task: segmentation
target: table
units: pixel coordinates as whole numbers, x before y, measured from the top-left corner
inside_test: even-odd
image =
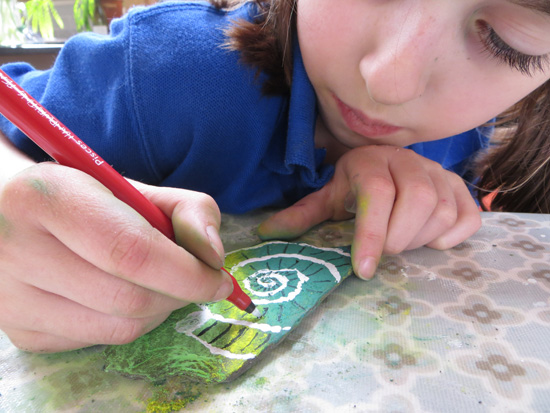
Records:
[[[102,347],[50,355],[27,354],[14,348],[0,331],[0,412],[163,412],[180,410],[218,412],[336,412],[550,412],[550,219],[549,215],[494,213],[482,213],[483,227],[474,237],[451,250],[439,251],[423,248],[384,258],[374,279],[366,282],[351,276],[298,326],[271,354],[234,382],[202,388],[183,386],[175,379],[158,385],[102,371]],[[270,211],[262,211],[239,217],[224,215],[222,227],[223,238],[227,251],[258,243],[253,229]],[[341,246],[351,244],[353,221],[321,224],[299,240],[318,246]]]

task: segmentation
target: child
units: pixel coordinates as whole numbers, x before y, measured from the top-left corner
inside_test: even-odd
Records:
[[[2,68],[121,173],[136,180],[135,185],[172,218],[180,248],[151,228],[141,217],[86,174],[48,162],[29,167],[45,155],[3,118],[2,175],[0,198],[1,275],[0,326],[16,346],[29,351],[60,351],[92,345],[129,342],[157,326],[174,310],[189,302],[223,299],[231,292],[230,280],[222,275],[223,249],[219,238],[220,210],[237,214],[267,205],[281,206],[299,201],[262,224],[258,231],[263,238],[292,238],[323,220],[357,217],[352,259],[357,276],[371,278],[382,253],[394,253],[424,245],[446,249],[466,239],[480,227],[478,208],[461,177],[473,179],[468,166],[478,151],[488,145],[486,122],[549,83],[550,11],[546,2],[493,0],[376,2],[360,0],[275,0],[242,2],[170,3],[130,11],[127,16],[113,23],[110,36],[78,35],[67,42],[51,71],[37,71],[22,63]],[[516,132],[529,137],[521,125]]]

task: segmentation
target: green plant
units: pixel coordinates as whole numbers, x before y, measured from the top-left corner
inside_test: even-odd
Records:
[[[27,0],[23,3],[16,0],[0,0],[0,45],[7,46],[14,46],[20,44],[33,37],[33,34],[39,34],[45,40],[54,39],[54,22],[59,28],[64,29],[64,23],[54,5],[52,0]],[[73,9],[73,15],[77,31],[91,31],[95,24],[107,25],[108,19],[105,12],[101,7],[98,0],[74,0]]]
[[[55,8],[52,0],[27,0],[25,4],[27,12],[27,18],[32,28],[33,32],[40,34],[44,40],[49,40],[54,38],[54,27],[53,22],[55,21],[59,28],[63,29],[65,24]],[[76,25],[77,31],[91,31],[94,23],[101,20],[97,9],[95,0],[75,0],[73,7],[73,14]]]
[[[97,15],[96,12],[96,7],[95,0],[75,0],[73,8],[74,18],[78,31],[84,30],[91,31],[94,22]]]
[[[26,10],[23,4],[13,0],[0,0],[0,45],[12,46],[21,43],[25,38],[25,20]]]
[[[25,4],[27,11],[27,18],[31,25],[33,31],[40,34],[45,40],[54,39],[54,31],[53,20],[60,28],[64,28],[64,24],[53,4],[53,0],[28,0]]]

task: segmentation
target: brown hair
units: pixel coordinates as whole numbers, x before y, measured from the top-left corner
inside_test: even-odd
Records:
[[[506,131],[504,137],[496,142],[494,148],[478,162],[480,175],[478,197],[480,201],[488,192],[497,191],[491,203],[490,209],[494,211],[510,211],[521,212],[550,213],[550,184],[547,180],[550,170],[550,81],[548,81],[526,97],[501,116],[500,122]]]
[[[479,178],[477,183],[479,203],[488,193],[497,191],[491,205],[491,210],[523,212],[537,212],[550,213],[550,183],[545,182],[550,173],[550,80],[518,103],[499,118],[498,125],[507,131],[506,136],[497,142],[491,150],[476,162]],[[292,42],[296,32],[296,0],[250,0],[257,4],[260,13],[254,22],[241,21],[227,31],[228,39],[226,46],[242,53],[242,62],[256,68],[258,75],[261,71],[269,76],[263,86],[264,94],[289,94],[292,71]],[[219,8],[230,7],[244,2],[247,0],[209,0]]]
[[[289,93],[292,74],[292,45],[296,30],[296,15],[295,10],[296,0],[250,0],[257,5],[260,12],[253,22],[245,21],[239,21],[226,32],[228,39],[226,45],[229,49],[241,51],[242,62],[256,69],[256,74],[264,73],[268,76],[263,85],[263,92],[268,95],[285,95]],[[246,0],[210,0],[217,8],[225,8],[246,2]]]

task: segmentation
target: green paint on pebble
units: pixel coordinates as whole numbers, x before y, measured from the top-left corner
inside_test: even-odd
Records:
[[[171,377],[181,377],[191,382],[207,384],[225,382],[235,379],[265,355],[269,349],[280,343],[297,324],[352,272],[348,248],[323,249],[304,244],[281,242],[270,242],[236,251],[226,257],[225,266],[239,282],[244,291],[251,297],[262,315],[259,319],[242,311],[227,301],[223,301],[200,306],[192,304],[174,312],[163,324],[150,333],[127,345],[107,347],[104,353],[106,358],[105,370],[118,372],[124,375],[143,378],[160,383]]]

